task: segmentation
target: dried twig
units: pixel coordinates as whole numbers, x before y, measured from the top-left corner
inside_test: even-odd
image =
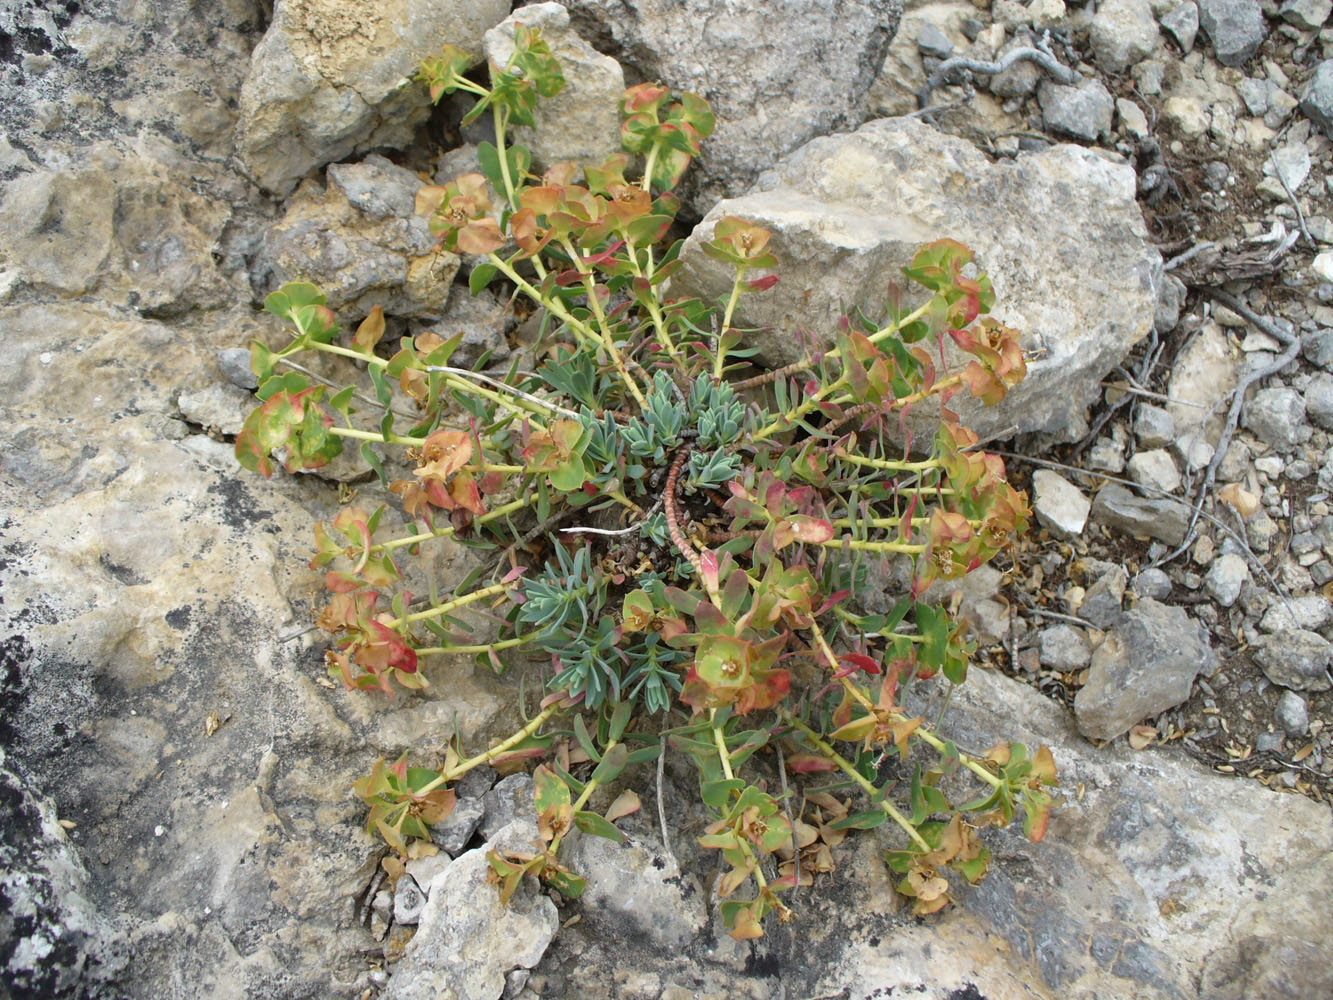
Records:
[[[1071,86],[1082,79],[1077,72],[1061,64],[1050,53],[1037,48],[1024,47],[1011,50],[1002,59],[991,62],[959,56],[947,59],[939,65],[916,95],[919,109],[926,108],[931,92],[941,85],[951,72],[961,69],[985,75],[995,75],[1003,72],[1019,61],[1031,61],[1036,63],[1058,83]]]
[[[1281,168],[1276,158],[1275,151],[1270,151],[1270,159],[1274,168],[1274,173],[1283,190],[1286,194],[1296,214],[1299,229],[1309,246],[1317,249],[1317,244],[1308,231],[1302,210],[1294,193],[1288,184]]]

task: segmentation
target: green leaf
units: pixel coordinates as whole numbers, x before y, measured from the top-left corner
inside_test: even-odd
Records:
[[[708,782],[702,784],[700,793],[702,801],[708,806],[717,812],[721,813],[727,810],[732,792],[738,792],[746,786],[745,781],[737,778]]]
[[[625,732],[632,715],[632,705],[626,701],[616,705],[612,713],[608,729],[608,740],[613,741],[619,741]]]
[[[574,733],[580,746],[591,760],[598,763],[602,760],[602,755],[598,753],[581,715],[575,715],[573,722]]]
[[[250,367],[252,372],[261,383],[268,379],[273,373],[275,363],[279,359],[277,355],[258,340],[253,340],[251,344],[250,357]]]
[[[625,834],[599,814],[588,811],[579,811],[574,813],[574,821],[577,827],[585,833],[624,844],[628,839]]]
[[[349,417],[350,404],[356,389],[352,386],[347,386],[328,400],[328,404],[331,408],[340,413],[345,417]]]
[[[651,762],[655,761],[661,753],[661,746],[654,744],[630,752],[627,758],[627,765],[632,765]]]
[[[473,297],[478,296],[483,289],[487,287],[498,272],[498,268],[492,263],[486,262],[477,264],[473,269],[469,277],[469,288]]]
[[[871,810],[850,815],[829,825],[831,829],[873,829],[881,825],[887,818],[887,814],[880,810]]]
[[[371,446],[370,442],[364,440],[360,447],[360,453],[363,459],[376,473],[382,486],[387,489],[390,484],[379,455]]]
[[[628,764],[629,750],[622,744],[617,744],[606,751],[600,762],[593,772],[592,779],[602,786],[616,779]]]

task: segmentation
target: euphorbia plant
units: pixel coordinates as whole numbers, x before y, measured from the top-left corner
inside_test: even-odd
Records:
[[[268,476],[277,450],[288,470],[318,468],[354,442],[413,527],[391,529],[385,511],[346,506],[329,527],[317,524],[315,566],[326,567],[330,602],[317,619],[335,638],[326,658],[334,678],[354,689],[425,688],[433,655],[471,653],[501,672],[513,651],[536,653],[549,662],[548,696],[522,730],[471,759],[456,745],[438,767],[381,764],[355,790],[370,806],[370,823],[398,850],[453,808],[451,785],[475,765],[535,762],[536,806],[544,850],[489,858],[506,899],[527,874],[573,896],[584,884],[556,855],[570,829],[618,839],[613,821],[638,806],[631,793],[600,814],[588,808],[592,794],[658,753],[657,730],[696,761],[711,822],[698,842],[728,862],[718,888],[727,925],[738,939],[760,935],[766,914],[788,915],[780,893],[832,865],[831,849],[849,830],[896,824],[904,843],[886,858],[920,914],[940,909],[952,893],[947,871],[976,882],[989,860],[976,830],[1022,813],[1033,840],[1044,833],[1056,772],[1049,752],[1011,744],[967,754],[903,706],[907,688],[939,673],[949,685],[963,683],[971,650],[960,623],[925,598],[932,581],[956,579],[993,557],[1028,520],[1028,503],[947,406],[959,391],[996,403],[1025,372],[1016,334],[987,316],[994,294],[965,247],[947,239],[923,247],[903,273],[921,292],[889,288],[884,316],[847,316],[828,348],[776,371],[760,370],[733,319],[740,298],[772,287],[779,264],[766,231],[738,217],[719,219],[701,250],[736,272],[729,295],[717,304],[671,295],[682,242],[665,243],[678,207],[672,190],[714,124],[705,101],[651,83],[630,89],[622,100],[624,152],[599,165],[554,164],[537,175],[529,151],[508,141],[512,124],[531,124],[534,104],[564,82],[538,34],[520,28],[510,65],[492,67],[489,89],[461,75],[468,60],[449,49],[421,71],[434,99],[461,89],[479,97],[470,119],[490,108],[497,142],[478,148],[479,170],[417,196],[443,249],[471,256],[471,292],[498,281],[541,312],[543,336],[535,372],[475,372],[449,364],[458,342],[423,333],[386,350],[378,309],[344,342],[322,295],[309,284],[284,285],[265,305],[297,334],[280,352],[255,343],[252,359],[263,401],[235,443],[241,463]],[[420,601],[404,591],[400,562],[457,540],[494,556],[451,592]],[[864,613],[853,598],[868,558],[913,560],[911,589],[889,613]],[[338,356],[368,372],[375,399],[313,383],[285,363],[305,350]],[[908,410],[939,412],[939,428],[924,457],[911,457],[897,437]],[[777,762],[809,785],[785,803],[762,777]],[[469,605],[503,621],[499,636],[473,637],[457,613]],[[955,772],[981,789],[971,801],[952,803],[941,788]],[[895,757],[908,791],[896,800],[880,770]],[[970,357],[956,372],[944,371],[947,341]],[[411,470],[392,478],[389,451]]]

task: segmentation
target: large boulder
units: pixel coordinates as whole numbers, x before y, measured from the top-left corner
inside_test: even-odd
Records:
[[[279,195],[288,194],[311,169],[373,148],[406,146],[431,111],[425,88],[411,80],[422,58],[438,54],[442,46],[450,43],[480,58],[482,34],[505,18],[510,6],[507,0],[385,0],[370,5],[353,0],[276,0],[268,31],[253,51],[250,72],[241,90],[236,146],[242,162],[258,184]]]
[[[854,307],[875,318],[884,316],[887,290],[920,245],[947,235],[970,246],[993,283],[997,300],[994,316],[1021,332],[1029,375],[997,407],[983,408],[972,399],[954,399],[966,422],[984,437],[1009,428],[1076,440],[1086,429],[1084,409],[1100,395],[1100,380],[1150,329],[1162,273],[1159,253],[1151,247],[1135,197],[1135,171],[1094,151],[1066,145],[994,164],[968,143],[910,119],[871,121],[852,134],[815,139],[759,178],[751,193],[716,205],[687,240],[673,291],[719,301],[729,292],[734,273],[700,252],[719,218],[738,215],[774,232],[770,246],[779,259],[779,284],[770,292],[741,298],[735,325],[768,328],[750,337],[764,363],[781,366],[801,356],[802,330],[831,345],[840,314]]]
[[[687,200],[700,216],[718,199],[741,193],[761,170],[813,137],[857,126],[864,118],[868,92],[902,16],[903,0],[854,0],[828,5],[789,0],[759,4],[734,4],[708,0],[560,0],[571,10],[576,28],[600,50],[614,56],[637,81],[660,81],[678,91],[694,91],[709,100],[717,117],[716,129],[685,181]]]

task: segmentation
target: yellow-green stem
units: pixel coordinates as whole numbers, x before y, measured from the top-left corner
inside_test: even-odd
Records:
[[[730,328],[734,311],[739,299],[743,280],[748,268],[744,263],[737,266],[737,271],[732,290],[725,308],[718,341],[713,373],[714,379],[720,381],[723,376],[725,364],[725,335]]]
[[[926,459],[921,461],[905,461],[872,458],[851,453],[842,448],[838,448],[833,452],[836,458],[854,465],[877,469],[883,471],[906,472],[919,472],[941,467],[941,460],[937,458]]]
[[[377,432],[334,426],[327,429],[329,434],[344,438],[416,447],[421,445],[422,440],[417,438],[411,438],[391,433],[387,435]]]
[[[395,628],[403,624],[409,624],[441,616],[457,609],[509,590],[514,585],[506,583],[499,583],[448,601],[443,604],[384,623],[388,628]]]
[[[930,846],[906,817],[867,779],[848,761],[844,758],[828,743],[819,737],[817,733],[794,716],[785,711],[781,714],[788,724],[801,731],[810,742],[831,760],[868,795],[875,804],[891,819],[904,830],[920,849],[926,852],[931,850]]]
[[[417,791],[418,796],[425,794],[456,779],[476,767],[488,763],[521,743],[536,733],[546,721],[559,711],[559,703],[553,703],[544,709],[521,729],[500,743],[486,751],[441,772],[439,776]]]
[[[607,323],[596,289],[595,273],[584,262],[578,250],[567,237],[559,240],[580,274],[588,303],[597,321],[597,330],[601,344],[617,369],[623,381],[641,407],[646,407],[646,400],[637,383],[630,374],[624,360],[615,344],[613,334]]]
[[[861,540],[844,537],[840,539],[831,539],[820,544],[824,547],[839,549],[846,548],[852,551],[865,551],[883,553],[897,553],[918,554],[925,551],[926,545],[898,542]]]
[[[385,552],[437,538],[452,536],[456,530],[451,524],[433,530],[380,543],[371,547],[370,552]],[[538,498],[535,494],[512,501],[476,518],[473,523],[479,526],[537,503]]]
[[[492,643],[471,645],[457,645],[449,644],[431,647],[423,647],[415,649],[418,655],[437,654],[467,654],[485,652],[493,650],[498,651],[523,646],[533,641],[540,634],[535,632],[505,640],[500,640]]]

